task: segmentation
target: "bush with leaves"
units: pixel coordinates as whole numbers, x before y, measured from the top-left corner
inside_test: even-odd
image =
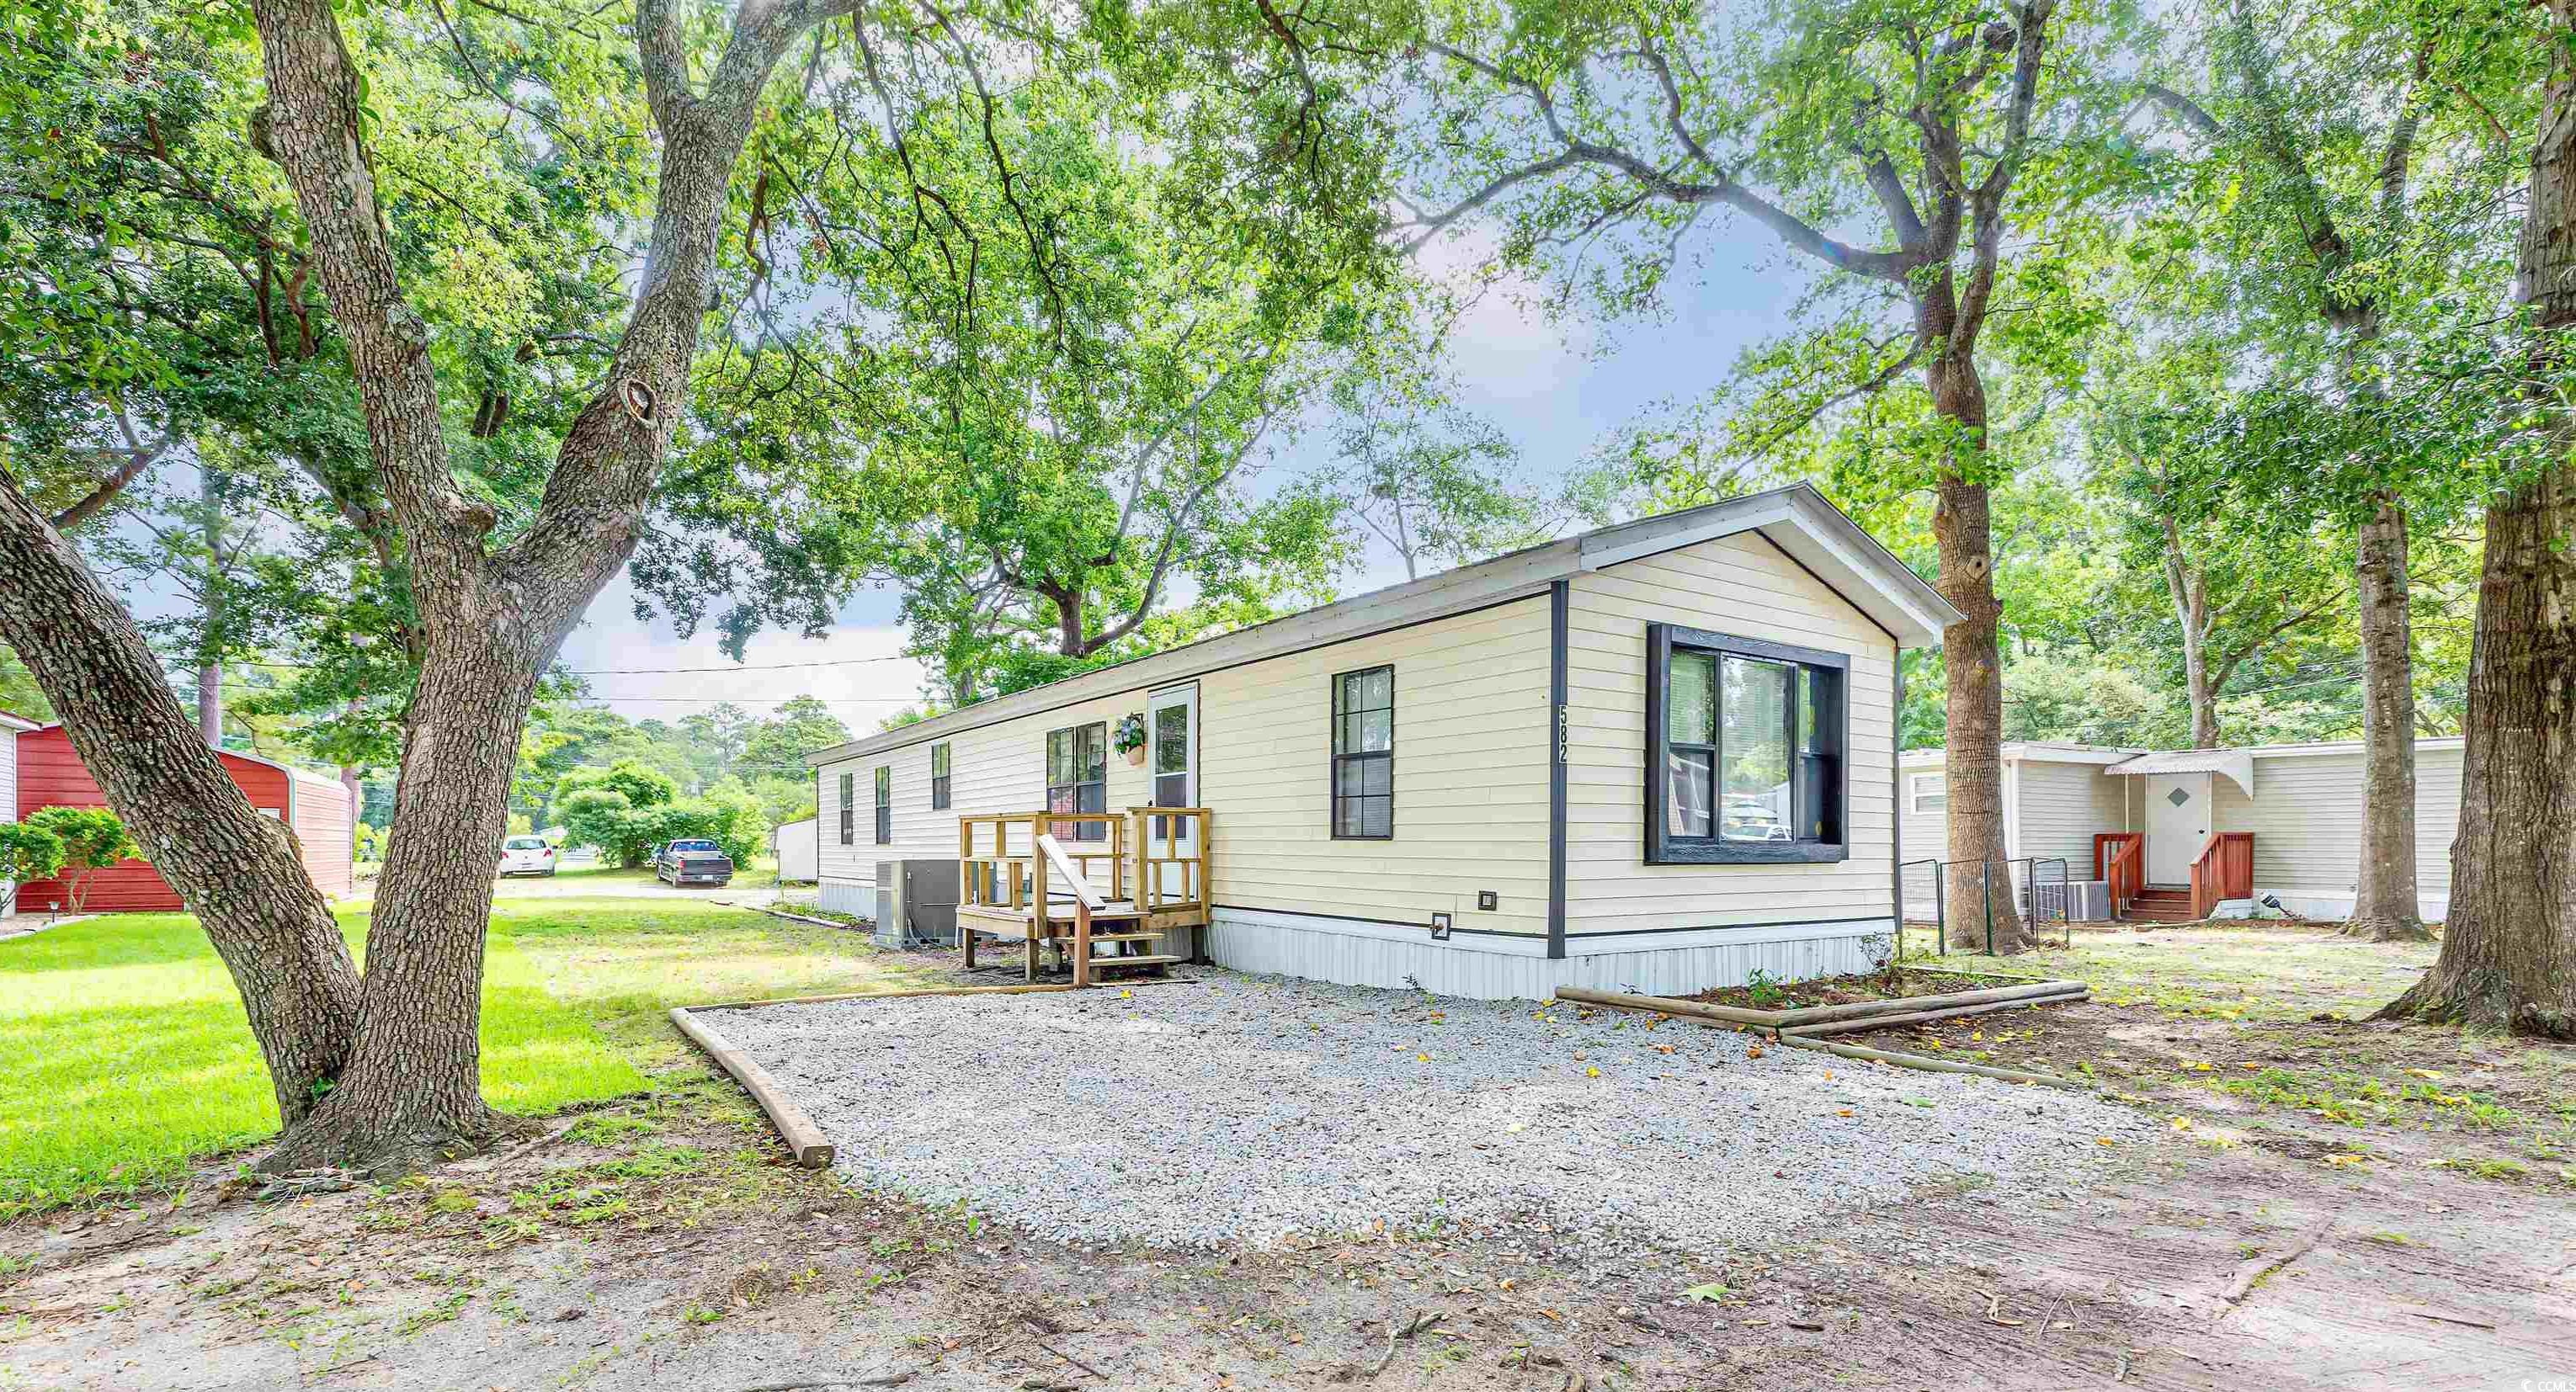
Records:
[[[0,916],[11,912],[20,886],[27,882],[51,877],[61,869],[66,849],[60,837],[44,828],[17,823],[0,823]]]
[[[57,806],[40,809],[26,818],[24,824],[47,832],[58,838],[64,852],[61,867],[65,874],[69,911],[80,913],[99,872],[128,858],[139,857],[140,851],[120,818],[106,809]]]
[[[566,845],[592,846],[618,865],[630,868],[641,864],[652,839],[643,819],[651,809],[636,809],[625,794],[610,788],[592,787],[578,790],[557,800],[554,807],[564,823]]]

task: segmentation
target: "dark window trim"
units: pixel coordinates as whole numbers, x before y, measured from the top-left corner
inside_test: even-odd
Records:
[[[843,770],[839,775],[839,844],[847,846],[855,844],[855,770]]]
[[[1393,662],[1374,664],[1333,674],[1328,684],[1327,795],[1328,833],[1333,840],[1394,841],[1395,791],[1396,697]],[[1345,678],[1364,675],[1382,670],[1388,674],[1388,749],[1383,753],[1343,753],[1340,749],[1342,716],[1341,695]],[[1388,767],[1388,831],[1380,836],[1341,831],[1339,769],[1343,760],[1382,759]]]
[[[1835,863],[1849,859],[1848,823],[1850,768],[1849,655],[1665,624],[1648,624],[1645,746],[1644,861],[1653,864]],[[1668,761],[1666,757],[1666,694],[1672,650],[1676,647],[1802,665],[1836,673],[1833,725],[1838,839],[1832,841],[1730,842],[1717,838],[1672,837],[1667,831]],[[1722,702],[1722,678],[1711,697]]]
[[[953,749],[950,741],[941,741],[931,745],[931,810],[946,810],[951,807],[952,773],[941,771],[942,755],[946,754],[949,765],[953,773]]]
[[[875,845],[887,845],[892,843],[891,829],[892,825],[892,769],[890,764],[880,764],[875,767],[873,780]]]
[[[1095,721],[1049,730],[1042,745],[1042,778],[1052,779],[1052,769],[1043,762],[1051,757],[1052,740],[1059,734],[1072,736],[1075,755],[1078,762],[1080,746],[1079,732],[1091,728],[1099,731],[1102,756],[1102,774],[1098,784],[1102,791],[1102,810],[1106,811],[1108,780],[1107,759],[1110,748],[1107,721]],[[1073,839],[1079,841],[1103,841],[1108,839],[1107,825],[1097,822],[1073,822]],[[1075,789],[1075,811],[1081,811],[1079,789],[1092,785],[1089,780],[1078,780],[1071,784],[1044,783],[1048,811],[1052,811],[1056,792],[1062,788]]]

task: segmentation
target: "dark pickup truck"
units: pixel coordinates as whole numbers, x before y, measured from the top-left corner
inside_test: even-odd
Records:
[[[656,877],[679,887],[694,885],[710,885],[722,887],[728,884],[734,871],[733,863],[713,839],[680,839],[667,843],[655,857]]]

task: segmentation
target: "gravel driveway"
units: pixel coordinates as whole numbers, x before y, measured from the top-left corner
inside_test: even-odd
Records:
[[[1635,1242],[1692,1250],[1771,1236],[1833,1212],[1904,1198],[1922,1184],[1986,1175],[2008,1192],[2080,1185],[2091,1167],[2153,1134],[2150,1120],[2089,1095],[1871,1065],[1772,1047],[1754,1059],[1752,1035],[1628,1015],[1205,972],[1193,983],[1060,994],[867,1000],[719,1013],[710,1022],[780,1079],[833,1138],[849,1178],[935,1202],[965,1201],[990,1217],[1076,1243],[1197,1246],[1450,1221],[1481,1230],[1528,1224],[1588,1232],[1606,1253]]]

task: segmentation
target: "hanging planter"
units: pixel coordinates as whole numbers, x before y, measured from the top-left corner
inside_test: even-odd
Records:
[[[1144,714],[1130,712],[1118,721],[1113,743],[1132,766],[1141,766],[1145,763],[1147,750],[1147,729]]]

